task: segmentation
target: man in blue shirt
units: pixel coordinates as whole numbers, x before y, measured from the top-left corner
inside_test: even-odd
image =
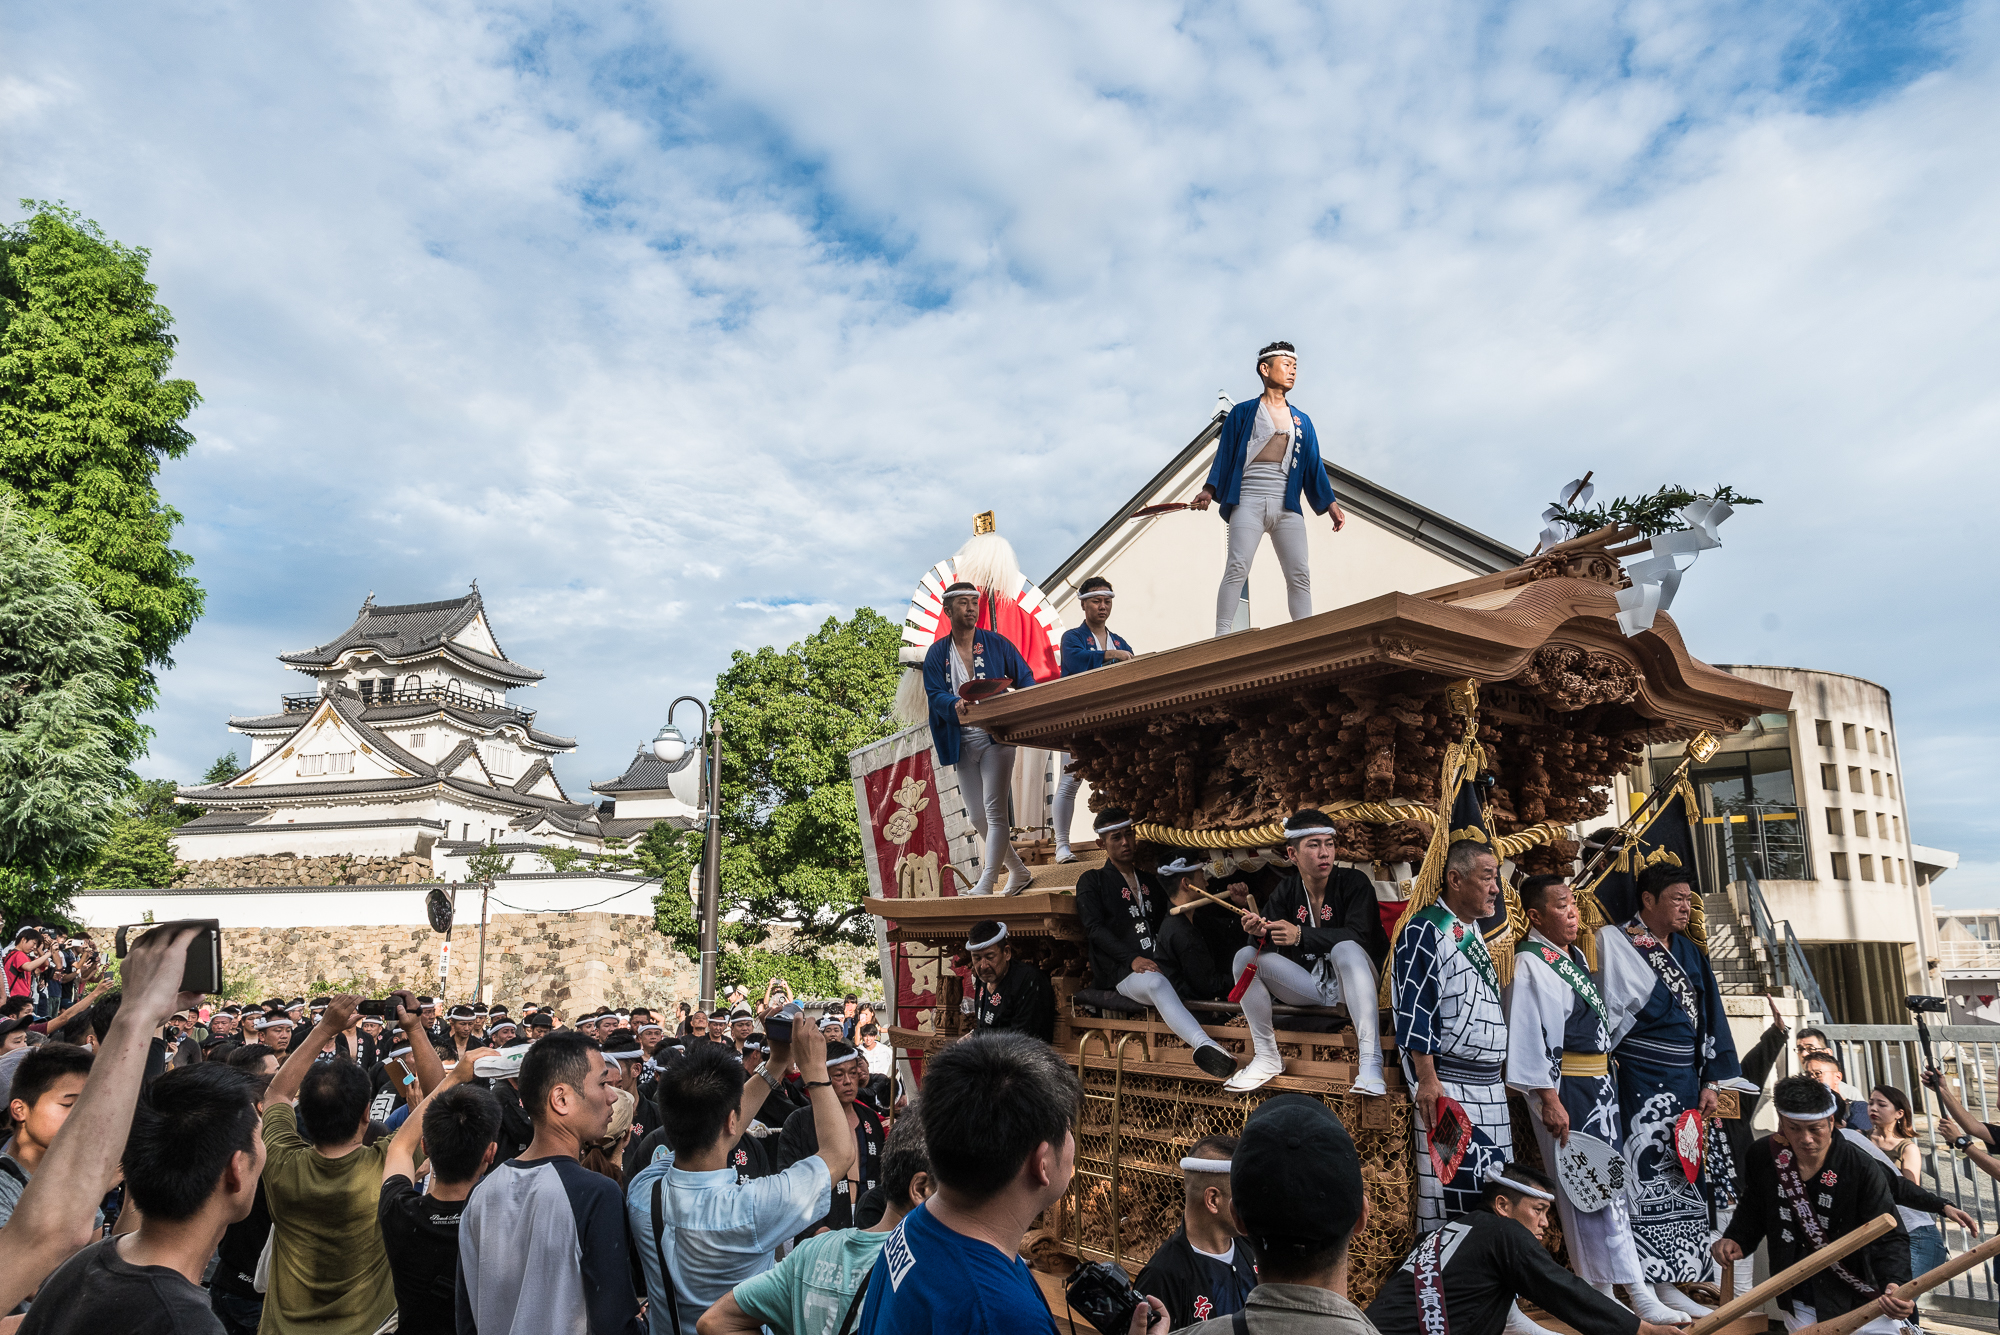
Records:
[[[1111,583],[1103,576],[1091,576],[1080,585],[1079,602],[1085,624],[1065,632],[1060,644],[1062,676],[1067,677],[1112,663],[1129,660],[1136,655],[1128,642],[1107,627],[1114,595]],[[1058,753],[1059,781],[1051,812],[1058,864],[1077,860],[1070,846],[1070,830],[1074,814],[1075,801],[1082,784],[1082,776],[1068,769],[1070,758],[1066,753]]]
[[[979,895],[993,894],[1002,866],[1010,872],[1004,894],[1017,894],[1029,886],[1033,875],[1012,845],[1009,807],[1016,748],[997,742],[970,720],[976,706],[961,696],[958,688],[975,679],[998,679],[1022,688],[1036,684],[1033,674],[1016,647],[1004,634],[977,627],[982,592],[970,582],[958,581],[946,589],[942,602],[953,631],[928,650],[923,670],[933,744],[941,763],[954,766],[968,818],[984,840],[984,860],[978,882],[964,893]]]
[[[1076,1075],[1048,1045],[1024,1035],[992,1032],[962,1039],[929,1061],[916,1114],[922,1121],[936,1192],[890,1233],[870,1277],[857,1335],[1057,1335],[1057,1326],[1028,1265],[1018,1254],[1020,1240],[1032,1221],[1065,1192],[1073,1173],[1080,1090]],[[1145,1335],[1148,1315],[1168,1315],[1156,1298],[1136,1310],[1131,1335]]]
[[[1202,511],[1215,502],[1229,528],[1227,563],[1217,597],[1216,635],[1229,634],[1260,540],[1268,532],[1286,581],[1289,618],[1295,621],[1312,615],[1308,544],[1301,497],[1318,513],[1330,515],[1336,533],[1346,521],[1320,456],[1311,419],[1287,402],[1298,375],[1295,351],[1289,342],[1273,342],[1258,352],[1257,371],[1264,387],[1260,397],[1235,405],[1225,420],[1216,457],[1204,486],[1190,507]]]

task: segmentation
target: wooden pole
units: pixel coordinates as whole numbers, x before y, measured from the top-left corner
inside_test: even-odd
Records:
[[[1971,1249],[1897,1288],[1896,1298],[1911,1300],[1988,1260],[2000,1255],[2000,1237]],[[1871,1302],[1846,1314],[1820,1321],[1806,1328],[1800,1335],[1851,1335],[1881,1314],[1878,1306]]]
[[[1250,916],[1252,910],[1245,909],[1222,897],[1212,894],[1205,890],[1196,889],[1195,893],[1216,904],[1242,916]],[[1198,902],[1174,906],[1170,911],[1171,915],[1178,915],[1184,912],[1191,912],[1204,906]]]
[[[1814,1252],[1690,1325],[1684,1335],[1714,1335],[1742,1316],[1762,1306],[1765,1302],[1872,1242],[1893,1231],[1898,1225],[1899,1217],[1892,1213],[1885,1213]]]

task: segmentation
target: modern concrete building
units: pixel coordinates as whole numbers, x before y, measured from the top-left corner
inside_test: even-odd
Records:
[[[1778,937],[1795,937],[1834,1023],[1907,1024],[1904,994],[1941,991],[1939,931],[1930,900],[1930,883],[1956,863],[1956,855],[1917,844],[1912,833],[1889,690],[1877,684],[1843,674],[1787,667],[1717,664],[1732,673],[1792,692],[1788,713],[1759,715],[1689,775],[1701,806],[1701,872],[1710,895],[1728,894],[1750,936],[1761,936],[1760,915]],[[1676,744],[1653,747],[1620,796],[1644,790],[1678,764],[1683,748]]]

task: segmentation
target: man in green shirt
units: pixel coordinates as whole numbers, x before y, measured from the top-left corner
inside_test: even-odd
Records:
[[[377,1218],[388,1141],[364,1147],[373,1086],[354,1061],[338,1056],[315,1060],[328,1043],[352,1024],[360,998],[344,994],[333,999],[305,1040],[294,1044],[267,1092],[262,1131],[267,1157],[262,1176],[273,1224],[269,1285],[259,1335],[290,1335],[294,1332],[371,1334],[397,1308],[396,1296]],[[398,1020],[413,1046],[412,1058],[425,1093],[436,1085],[443,1074],[409,993],[397,993]]]
[[[895,1125],[884,1146],[881,1189],[886,1203],[883,1215],[873,1228],[836,1230],[807,1239],[775,1267],[735,1286],[697,1320],[696,1335],[755,1335],[761,1325],[777,1335],[843,1335],[855,1326],[866,1282],[884,1242],[908,1212],[928,1198],[932,1188],[921,1121],[906,1115]]]

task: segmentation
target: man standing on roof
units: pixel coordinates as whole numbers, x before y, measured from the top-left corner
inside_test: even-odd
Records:
[[[1033,875],[1012,844],[1009,808],[1016,748],[998,743],[970,721],[977,706],[961,697],[959,689],[971,680],[998,679],[1024,688],[1035,684],[1035,678],[1015,645],[1003,634],[977,627],[981,593],[976,585],[962,580],[947,587],[942,601],[952,632],[927,651],[923,672],[932,741],[941,763],[954,766],[969,821],[984,840],[984,860],[978,882],[964,893],[976,895],[993,894],[1003,864],[1010,874],[1003,894],[1017,894],[1029,887]]]
[[[1068,677],[1112,663],[1129,660],[1136,655],[1128,642],[1107,627],[1115,593],[1109,580],[1101,576],[1091,576],[1081,584],[1078,601],[1085,623],[1066,632],[1061,641],[1061,675]],[[1071,757],[1066,753],[1057,753],[1057,764],[1061,775],[1051,808],[1057,864],[1077,860],[1070,846],[1070,830],[1073,823],[1075,800],[1082,785],[1082,777],[1067,768]]]
[[[1282,341],[1266,345],[1258,354],[1257,371],[1264,388],[1260,397],[1235,405],[1225,420],[1207,482],[1190,507],[1201,511],[1216,503],[1229,527],[1228,560],[1217,596],[1216,635],[1229,633],[1262,536],[1269,533],[1286,582],[1289,617],[1295,621],[1312,615],[1308,542],[1300,498],[1310,503],[1317,514],[1330,514],[1336,533],[1346,523],[1320,455],[1311,419],[1287,401],[1298,375],[1294,346]]]

